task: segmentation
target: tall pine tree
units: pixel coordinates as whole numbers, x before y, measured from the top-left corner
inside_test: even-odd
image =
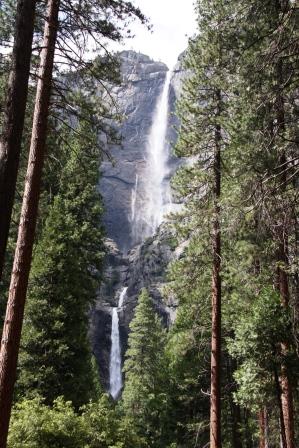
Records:
[[[149,445],[153,447],[162,447],[166,446],[166,425],[167,395],[165,392],[165,386],[167,383],[167,371],[165,361],[165,330],[163,330],[161,322],[154,309],[153,303],[147,291],[143,289],[140,294],[138,304],[135,311],[135,315],[130,325],[130,332],[124,367],[125,379],[125,385],[123,393],[123,407],[127,418],[132,421],[137,430],[140,435],[145,437]]]
[[[88,143],[79,135],[87,135],[87,129],[79,129],[69,142],[69,159],[63,172],[59,191],[50,209],[34,254],[34,258],[30,280],[29,296],[23,333],[19,369],[20,374],[19,387],[22,395],[30,397],[38,394],[45,398],[47,403],[52,403],[57,396],[62,395],[68,400],[72,401],[77,408],[95,395],[94,378],[88,334],[88,314],[100,283],[103,252],[101,219],[102,211],[101,199],[97,188],[98,182],[100,158],[96,148],[96,133],[91,129]]]

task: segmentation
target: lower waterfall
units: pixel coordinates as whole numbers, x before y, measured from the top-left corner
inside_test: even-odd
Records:
[[[119,330],[119,324],[118,311],[122,308],[127,289],[127,287],[124,287],[121,292],[119,297],[118,306],[112,309],[112,317],[111,340],[110,365],[109,367],[110,375],[110,387],[109,391],[112,397],[116,399],[122,387],[122,375],[121,350]]]

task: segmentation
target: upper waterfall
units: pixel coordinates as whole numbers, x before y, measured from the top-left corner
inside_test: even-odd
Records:
[[[169,153],[166,137],[168,125],[169,109],[169,90],[172,72],[168,71],[166,75],[163,87],[156,104],[153,116],[152,125],[147,139],[146,152],[145,169],[143,174],[142,185],[143,197],[138,197],[138,182],[136,181],[134,190],[132,192],[132,199],[131,216],[133,240],[138,243],[150,236],[154,234],[158,227],[161,223],[166,210],[171,202],[171,197],[169,183],[165,181],[169,173],[168,163]]]
[[[176,144],[176,129],[179,123],[175,113],[175,104],[180,91],[180,79],[182,72],[178,64],[171,70],[162,62],[154,61],[147,56],[131,51],[124,51],[119,56],[121,72],[121,85],[109,85],[109,92],[119,107],[117,111],[124,119],[119,123],[115,123],[115,129],[121,138],[121,142],[106,142],[103,136],[103,144],[110,157],[104,158],[101,168],[100,189],[105,204],[104,223],[107,230],[107,236],[113,240],[122,252],[126,253],[139,244],[147,237],[155,232],[161,221],[161,217],[167,213],[167,203],[169,203],[169,179],[176,169],[180,162],[170,150],[170,145]],[[152,156],[156,153],[163,156],[157,159]]]

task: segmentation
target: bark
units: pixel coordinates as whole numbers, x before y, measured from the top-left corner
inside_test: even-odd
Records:
[[[290,382],[287,368],[285,364],[282,364],[281,369],[280,381],[281,397],[281,401],[284,424],[286,444],[287,448],[295,448],[294,435],[294,428],[293,405],[292,387]],[[284,307],[288,307],[289,303],[288,280],[286,272],[282,268],[278,268],[278,273],[279,289],[281,297],[282,304]],[[289,348],[286,343],[281,343],[281,351],[283,355],[287,355]]]
[[[28,93],[28,84],[30,72],[30,63],[32,50],[32,46],[36,0],[19,0],[17,6],[14,45],[12,55],[12,66],[8,82],[6,100],[4,108],[4,115],[3,130],[0,142],[0,280],[1,280],[12,212],[14,199],[21,147],[21,141],[24,125],[25,112]]]
[[[48,0],[47,12],[41,56],[33,122],[31,142],[22,208],[13,268],[1,345],[0,360],[0,448],[5,448],[6,444],[16,372],[17,362],[26,296],[30,268],[37,216],[43,162],[44,158],[52,78],[54,55],[58,24],[59,0]]]
[[[284,422],[285,430],[286,434],[287,448],[295,448],[294,439],[294,430],[293,407],[293,403],[292,390],[287,374],[285,366],[282,366],[281,382],[282,404]]]
[[[294,275],[294,299],[295,297],[294,304],[294,336],[297,356],[299,357],[299,272],[297,271]],[[299,259],[299,222],[295,209],[293,213],[294,217],[294,226],[295,242],[294,255],[295,259]]]
[[[278,225],[277,236],[278,245],[277,258],[277,288],[280,294],[281,302],[284,308],[288,309],[289,305],[289,295],[288,276],[285,269],[288,265],[288,230],[287,225],[282,222]],[[294,439],[294,429],[293,406],[292,387],[290,383],[288,372],[286,365],[282,364],[280,381],[281,389],[281,398],[285,432],[285,437],[288,448],[295,448]],[[284,99],[282,94],[283,76],[283,67],[281,59],[277,62],[277,87],[276,106],[277,128],[280,134],[285,134],[285,114]],[[282,194],[285,190],[287,182],[286,170],[280,176]],[[284,150],[278,159],[280,165],[286,166],[287,159]],[[281,351],[283,355],[287,355],[289,348],[287,344],[283,342],[281,345]]]
[[[220,207],[219,203],[221,191],[221,129],[218,123],[215,129],[214,167],[214,212],[212,234],[212,253],[213,257],[212,280],[212,326],[211,349],[211,390],[210,413],[210,448],[221,448],[221,278],[220,274],[221,268],[221,243],[220,220]],[[221,92],[217,89],[217,110],[216,114],[219,118],[221,111]]]
[[[268,427],[267,416],[267,412],[266,408],[264,408],[260,410],[258,418],[259,420],[259,430],[260,434],[259,443],[259,448],[268,448]]]
[[[276,367],[274,369],[274,375],[276,391],[277,398],[279,410],[280,431],[281,440],[281,444],[282,448],[287,448],[286,434],[285,427],[283,410],[282,401],[281,387],[280,385],[279,378]]]

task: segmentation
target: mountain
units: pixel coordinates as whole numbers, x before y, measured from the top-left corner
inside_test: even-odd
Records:
[[[121,251],[125,252],[137,244],[132,234],[132,194],[135,187],[136,178],[142,179],[145,167],[145,155],[147,140],[152,123],[155,107],[163,86],[168,68],[164,63],[152,61],[148,56],[131,51],[123,51],[119,56],[121,63],[121,74],[122,82],[120,86],[111,86],[111,93],[119,106],[121,114],[125,117],[118,129],[122,139],[122,146],[109,147],[109,151],[115,162],[113,166],[109,160],[103,162],[100,189],[103,196],[106,210],[104,221],[108,237],[114,240]],[[178,92],[178,84],[182,72],[178,65],[172,76],[169,92],[169,120],[167,136],[167,140],[171,142],[175,141],[175,133],[173,129],[176,120],[173,115],[175,108],[175,103]],[[170,165],[175,164],[175,159],[170,156]],[[138,195],[142,196],[143,192],[141,190]]]
[[[171,231],[163,223],[157,230],[156,234],[144,239],[141,234],[134,233],[134,217],[137,212],[142,215],[147,195],[146,189],[150,187],[150,179],[145,180],[147,173],[147,146],[158,102],[164,87],[168,70],[167,66],[161,62],[155,62],[145,55],[131,51],[125,51],[119,54],[121,70],[121,85],[110,87],[110,92],[117,103],[124,118],[118,130],[122,138],[122,145],[110,147],[109,151],[114,161],[113,165],[109,160],[103,162],[101,178],[99,187],[105,204],[104,222],[107,235],[107,252],[104,284],[100,289],[97,302],[91,314],[91,338],[93,351],[98,362],[102,384],[109,391],[109,368],[111,344],[112,307],[116,307],[121,293],[125,287],[127,288],[122,308],[118,311],[120,342],[122,359],[126,350],[129,327],[141,288],[146,286],[152,297],[156,308],[166,326],[175,316],[175,303],[171,300],[167,303],[163,302],[161,293],[165,279],[167,265],[176,256]],[[165,151],[167,170],[163,181],[167,187],[171,176],[178,165],[178,160],[171,154],[171,147],[177,138],[174,126],[178,123],[175,114],[175,103],[180,91],[182,78],[185,74],[179,60],[171,75],[167,92],[168,110]]]

